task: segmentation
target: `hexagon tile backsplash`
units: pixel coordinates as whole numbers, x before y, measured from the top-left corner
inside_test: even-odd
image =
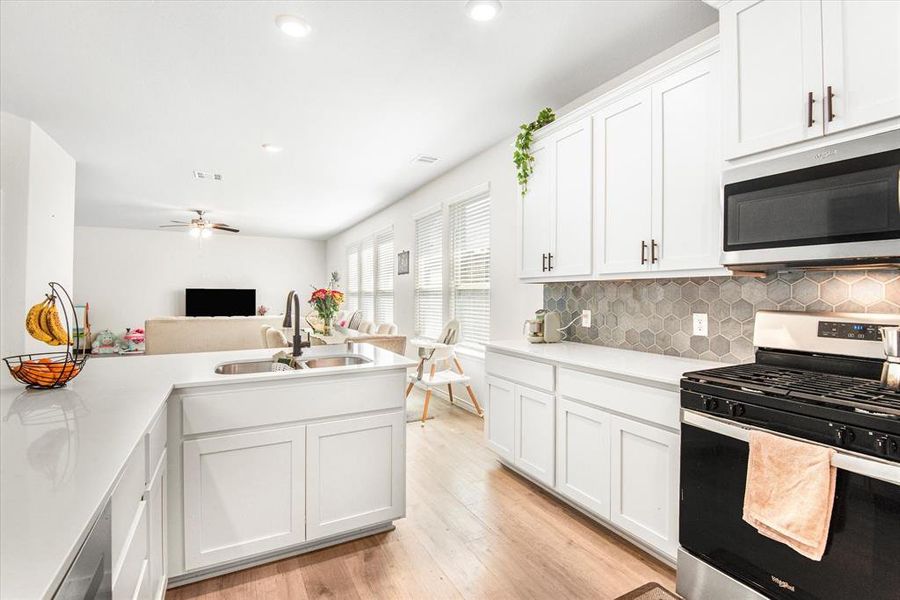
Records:
[[[575,322],[566,332],[568,340],[599,345],[678,356],[730,362],[748,362],[753,360],[753,328],[755,311],[762,310],[868,312],[900,313],[900,270],[873,270],[869,271],[819,271],[778,273],[763,278],[741,277],[725,277],[560,283],[544,284],[544,308],[560,311],[563,325],[587,309],[592,311],[592,327],[586,328]],[[692,336],[692,313],[708,313],[708,337]]]

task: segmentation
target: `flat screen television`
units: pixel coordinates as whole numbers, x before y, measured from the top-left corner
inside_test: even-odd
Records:
[[[187,288],[185,294],[185,311],[187,316],[253,316],[256,311],[256,289],[223,289],[201,288]]]

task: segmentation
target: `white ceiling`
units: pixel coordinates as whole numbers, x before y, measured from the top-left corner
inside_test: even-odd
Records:
[[[145,228],[188,216],[185,208],[208,208],[214,220],[227,222],[252,234],[326,238],[389,204],[467,158],[514,133],[520,122],[531,120],[542,106],[558,107],[715,21],[716,12],[698,1],[506,1],[498,19],[484,24],[466,18],[463,1],[321,2],[180,1],[176,2],[3,2],[0,6],[0,109],[34,120],[78,161],[76,219],[79,224]],[[274,16],[284,13],[301,15],[315,28],[305,40],[286,37],[274,25]],[[223,182],[193,180],[193,169],[223,173]],[[411,164],[410,159],[421,152],[441,159],[430,167]],[[285,151],[273,155],[260,150],[264,142],[283,146]]]

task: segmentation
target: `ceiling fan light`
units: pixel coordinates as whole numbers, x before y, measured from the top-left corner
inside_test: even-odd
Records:
[[[190,236],[195,238],[199,238],[201,234],[201,229],[193,226],[189,228],[188,232]]]
[[[278,15],[275,20],[276,24],[283,33],[291,37],[301,38],[308,36],[312,29],[308,22],[298,16],[292,15]]]
[[[211,236],[212,234],[212,229],[205,227],[201,230],[200,234],[202,238],[207,238]]]
[[[465,9],[468,16],[473,20],[482,22],[489,21],[496,17],[503,8],[499,0],[470,0],[466,5]]]

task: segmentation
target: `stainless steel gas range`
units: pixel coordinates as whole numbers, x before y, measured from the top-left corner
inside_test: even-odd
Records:
[[[760,311],[755,319],[756,362],[685,374],[681,384],[682,415],[680,533],[677,590],[687,600],[736,600],[765,598],[897,600],[900,596],[900,393],[880,385],[883,354],[879,325],[900,326],[900,315],[825,313],[784,313]],[[830,533],[823,560],[816,562],[765,536],[741,519],[747,471],[749,432],[754,429],[832,447],[837,451],[831,464],[838,468]]]

